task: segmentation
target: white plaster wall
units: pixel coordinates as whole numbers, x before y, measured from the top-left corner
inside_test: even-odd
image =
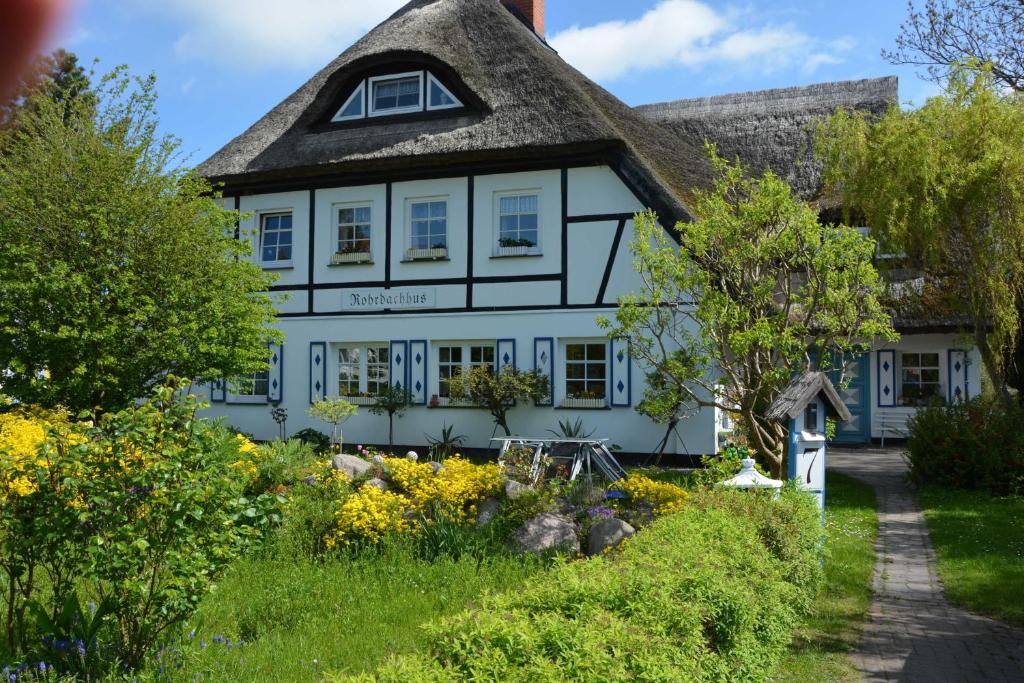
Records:
[[[505,174],[491,174],[474,177],[474,276],[494,276],[559,273],[561,269],[561,193],[560,172],[556,170],[547,171]],[[507,257],[494,257],[498,238],[498,194],[518,191],[539,194],[539,239],[541,250],[541,256]]]
[[[474,307],[503,307],[519,305],[526,303],[543,302],[556,305],[560,299],[560,282],[556,281],[549,282],[527,282],[493,283],[478,284],[474,285]]]
[[[381,281],[385,280],[386,242],[386,185],[376,185],[316,190],[315,199],[315,235],[314,276],[317,283]],[[336,253],[338,237],[337,216],[339,207],[350,205],[367,205],[371,205],[371,242],[372,264],[331,265],[331,258]]]
[[[568,265],[568,303],[573,304],[595,304],[619,221],[603,221],[604,222],[570,223],[568,227],[569,260]],[[628,248],[627,236],[624,232],[620,249]]]
[[[308,417],[310,341],[324,341],[330,344],[415,339],[431,340],[428,380],[431,395],[436,392],[435,340],[479,340],[516,339],[517,365],[523,369],[532,369],[534,337],[554,337],[556,341],[556,375],[561,377],[561,340],[603,337],[594,320],[599,311],[561,311],[506,313],[423,314],[415,316],[369,316],[357,318],[300,318],[283,320],[280,325],[287,337],[283,355],[284,392],[281,405],[288,410],[289,433],[308,426],[327,431],[326,426]],[[663,428],[629,407],[594,410],[566,410],[520,404],[510,414],[510,425],[517,434],[543,436],[561,419],[578,417],[600,437],[607,437],[629,452],[649,452],[660,440]],[[468,435],[468,446],[487,447],[494,425],[487,413],[472,409],[415,407],[395,423],[397,443],[424,444],[424,434],[437,435],[443,423],[454,424],[456,433]],[[208,414],[226,418],[229,423],[264,440],[276,435],[276,426],[270,417],[270,404],[238,405],[214,404]],[[715,452],[714,413],[709,409],[679,425],[681,434],[689,453]],[[384,443],[387,438],[386,418],[370,415],[365,408],[345,425],[346,441]],[[633,406],[642,398],[644,373],[634,360],[631,382]],[[337,353],[328,350],[328,386],[333,393],[337,391]],[[564,392],[560,381],[556,381],[556,404]]]
[[[621,181],[609,167],[604,166],[568,169],[568,212],[570,216],[618,213],[635,213],[647,209]]]
[[[979,351],[958,334],[904,334],[899,342],[878,344],[872,350],[870,358],[872,437],[879,438],[883,437],[882,423],[902,425],[917,411],[914,407],[879,407],[879,383],[878,350],[896,350],[898,363],[901,352],[919,353],[938,353],[940,357],[940,379],[944,393],[948,391],[949,383],[949,372],[946,353],[950,350],[968,350],[967,388],[970,398],[981,394],[981,377],[982,365]],[[890,438],[896,435],[891,430],[884,435]],[[895,380],[899,383],[898,373]]]
[[[460,178],[428,180],[396,183],[392,187],[392,239],[391,270],[392,278],[400,280],[465,277],[468,258],[467,225],[468,178]],[[448,202],[447,231],[448,241],[448,261],[425,261],[407,262],[403,261],[410,242],[411,220],[409,213],[409,201],[446,198]]]
[[[280,277],[275,285],[289,285],[306,284],[308,277],[308,241],[309,205],[308,192],[285,192],[241,197],[240,208],[243,214],[252,213],[240,225],[241,235],[250,241],[253,247],[253,258],[255,263],[260,264],[259,237],[260,215],[264,213],[291,212],[293,229],[292,268],[270,269]]]

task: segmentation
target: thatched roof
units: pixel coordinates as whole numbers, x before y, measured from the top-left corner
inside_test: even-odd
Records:
[[[816,198],[820,194],[822,182],[822,166],[813,155],[813,131],[816,124],[839,108],[882,114],[889,105],[898,103],[898,82],[896,77],[891,77],[839,82],[692,99],[640,106],[636,108],[639,113],[678,133],[681,137],[699,143],[707,140],[716,144],[719,154],[730,160],[739,159],[754,172],[760,173],[767,169],[786,179],[797,192],[806,199]]]
[[[827,411],[831,417],[845,422],[853,418],[825,373],[808,371],[795,376],[769,407],[765,415],[769,420],[780,421],[787,421],[800,415],[811,401],[820,396],[824,403]]]
[[[198,167],[202,175],[229,185],[277,179],[453,165],[462,162],[548,158],[600,152],[615,160],[616,169],[631,180],[651,206],[674,220],[687,217],[687,192],[707,182],[709,169],[698,138],[685,138],[648,120],[567,64],[540,38],[497,0],[413,0],[345,51],[279,105]],[[451,71],[480,102],[472,113],[457,110],[449,117],[404,122],[381,119],[359,127],[323,126],[325,112],[338,107],[342,90],[359,71],[390,61],[422,61]]]

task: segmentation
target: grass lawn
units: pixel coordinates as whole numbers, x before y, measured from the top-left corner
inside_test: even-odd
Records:
[[[826,546],[825,585],[817,602],[818,607],[805,624],[796,634],[793,646],[776,677],[777,681],[798,682],[844,681],[857,679],[857,673],[850,663],[848,655],[857,642],[871,599],[871,583],[875,558],[874,541],[878,526],[875,494],[871,487],[856,480],[830,471],[827,475]]]
[[[1024,538],[1024,497],[992,497],[984,493],[928,487],[922,490],[920,497],[937,557],[938,571],[948,599],[969,610],[1011,623],[1024,625]]]
[[[399,548],[348,560],[342,559],[321,562],[248,558],[234,566],[212,595],[208,596],[185,630],[195,629],[195,636],[178,647],[181,653],[166,658],[165,668],[175,681],[234,681],[319,682],[326,673],[359,672],[372,669],[390,654],[408,652],[426,645],[419,626],[430,619],[462,610],[486,590],[499,590],[520,584],[543,567],[543,562],[507,557],[489,558],[478,564],[475,559],[424,561]]]

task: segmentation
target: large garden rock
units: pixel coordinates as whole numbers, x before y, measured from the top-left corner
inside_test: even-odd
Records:
[[[368,486],[372,486],[382,491],[387,491],[389,487],[387,483],[383,480],[379,478],[374,478],[367,481],[365,485]]]
[[[526,521],[514,534],[513,543],[515,550],[521,553],[541,553],[553,550],[566,551],[572,553],[579,553],[580,545],[573,522],[565,516],[549,513],[540,513]]]
[[[505,485],[505,489],[506,497],[511,500],[517,499],[530,489],[529,487],[521,483],[511,479],[507,479]]]
[[[342,454],[338,454],[332,460],[332,468],[346,473],[350,479],[355,479],[368,473],[372,468],[372,464],[358,457]]]
[[[431,468],[434,474],[436,474],[446,469],[443,463],[435,461],[431,461],[427,463]]]
[[[587,542],[587,555],[597,555],[602,553],[607,549],[615,548],[626,539],[632,537],[635,533],[635,529],[625,521],[615,518],[600,521],[593,525],[589,532]]]
[[[495,517],[500,509],[501,503],[497,498],[489,497],[482,502],[478,507],[477,525],[482,527],[490,523]]]

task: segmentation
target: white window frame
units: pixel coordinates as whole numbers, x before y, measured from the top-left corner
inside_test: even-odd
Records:
[[[387,378],[384,384],[388,386],[391,380],[390,373],[390,344],[386,342],[360,342],[356,343],[341,343],[333,345],[335,353],[334,358],[335,365],[334,370],[336,396],[359,405],[374,405],[376,400],[369,390],[369,368],[371,364],[369,360],[369,350],[383,350],[386,354],[386,360],[374,362],[378,366],[383,365],[387,372]],[[359,373],[358,377],[359,389],[359,395],[343,394],[340,376],[340,371],[342,364],[340,359],[342,350],[359,350]]]
[[[379,117],[424,111],[425,93],[424,80],[424,71],[415,71],[370,77],[366,80],[367,110],[367,118]],[[399,107],[377,111],[375,104],[374,87],[378,82],[405,79],[418,78],[419,84],[419,100],[416,106]]]
[[[234,404],[266,404],[270,401],[268,397],[269,393],[270,371],[269,369],[247,375],[240,380],[246,382],[253,381],[252,387],[255,388],[255,375],[266,375],[266,390],[263,394],[255,393],[237,393],[240,388],[237,378],[229,387],[229,391],[226,402]]]
[[[494,359],[490,364],[493,370],[497,368],[497,342],[490,340],[476,340],[467,342],[463,341],[447,341],[433,342],[433,355],[434,377],[436,377],[436,390],[435,394],[438,398],[438,406],[464,406],[475,405],[471,401],[454,399],[442,396],[441,360],[441,348],[460,348],[460,359],[459,364],[463,373],[476,366],[483,365],[487,362],[472,362],[472,351],[479,348],[490,349]],[[445,364],[454,366],[453,362]]]
[[[429,197],[413,197],[407,198],[405,207],[406,217],[405,223],[406,227],[406,260],[430,260],[447,259],[450,249],[451,233],[450,229],[451,209],[451,201],[448,195]],[[418,249],[413,247],[413,204],[429,204],[438,202],[445,202],[445,245],[443,249],[429,246],[425,249]]]
[[[560,340],[560,348],[558,372],[559,376],[559,387],[562,397],[560,407],[566,408],[589,409],[603,409],[609,407],[610,355],[607,338],[570,338]],[[568,366],[580,364],[580,362],[568,360],[568,347],[573,345],[595,345],[604,347],[605,362],[605,369],[604,380],[605,392],[603,397],[593,398],[570,398],[568,390]]]
[[[493,256],[533,256],[542,255],[542,239],[543,227],[542,223],[543,209],[543,191],[538,188],[535,189],[513,190],[502,190],[494,193],[493,208],[493,224],[494,228],[493,249]],[[537,196],[537,243],[532,247],[502,247],[500,243],[501,237],[501,199],[511,197],[522,197],[525,196]]]
[[[275,269],[292,268],[294,263],[295,243],[295,239],[296,233],[295,228],[294,211],[288,207],[281,209],[276,209],[260,210],[257,216],[258,228],[258,254],[259,262],[264,269]],[[284,215],[289,215],[292,221],[291,232],[292,241],[291,246],[293,258],[280,260],[263,260],[263,254],[264,238],[265,234],[264,223],[267,218]]]
[[[373,202],[359,202],[341,203],[332,205],[332,216],[334,220],[334,252],[331,260],[332,264],[345,263],[366,263],[372,261],[374,208]],[[351,252],[345,255],[340,249],[342,223],[340,217],[340,211],[347,209],[357,210],[363,208],[369,209],[370,213],[369,227],[370,231],[368,248],[366,252]],[[362,223],[345,223],[346,226],[362,225]]]
[[[460,108],[464,106],[460,100],[437,78],[430,72],[426,72],[426,84],[423,90],[424,101],[426,106],[427,111],[436,111]],[[431,105],[430,100],[430,86],[435,85],[450,98],[453,100],[453,104],[443,105]]]
[[[356,88],[350,96],[339,109],[331,120],[333,122],[340,122],[356,120],[360,120],[366,118],[366,112],[368,105],[365,94],[366,92],[366,82],[364,79]],[[361,105],[359,114],[343,116],[342,113],[356,98],[359,98]]]
[[[945,375],[943,368],[943,352],[937,351],[898,350],[897,377],[898,382],[897,407],[908,408],[919,408],[928,404],[910,404],[904,403],[904,355],[916,355],[920,358],[917,366],[911,366],[920,373],[924,370],[936,370],[938,374],[938,382],[924,382],[919,380],[917,384],[937,385],[937,392],[936,397],[944,404],[947,397]],[[920,357],[925,355],[936,355],[936,365],[922,365]]]

